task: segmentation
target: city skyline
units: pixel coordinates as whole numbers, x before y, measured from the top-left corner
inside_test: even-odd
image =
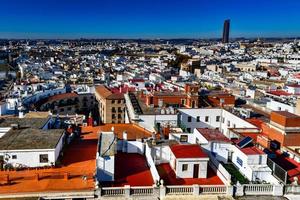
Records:
[[[0,16],[3,20],[0,23],[0,38],[45,39],[66,39],[89,38],[118,38],[125,39],[150,38],[148,39],[159,38],[165,39],[172,38],[222,38],[223,20],[228,19],[232,20],[230,38],[245,37],[245,38],[266,37],[296,37],[300,36],[300,26],[297,20],[300,16],[296,9],[300,7],[300,3],[294,0],[290,0],[283,4],[278,0],[273,1],[272,4],[255,0],[248,0],[243,2],[243,4],[236,0],[222,1],[218,0],[210,1],[205,0],[201,1],[189,0],[184,2],[167,0],[162,2],[157,0],[149,2],[132,0],[128,1],[100,1],[88,0],[86,1],[78,0],[70,2],[61,2],[54,0],[47,0],[42,2],[34,0],[22,1],[17,0],[13,2],[1,2],[2,11]]]

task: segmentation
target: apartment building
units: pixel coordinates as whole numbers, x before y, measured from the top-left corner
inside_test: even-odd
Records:
[[[102,85],[99,86],[96,86],[96,90],[95,94],[98,104],[100,120],[101,123],[125,123],[125,101],[123,93],[113,92],[108,88]]]

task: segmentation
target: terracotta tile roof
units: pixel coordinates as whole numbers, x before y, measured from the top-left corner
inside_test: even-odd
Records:
[[[102,85],[98,86],[96,86],[95,89],[97,94],[99,94],[102,98],[107,99],[113,100],[116,99],[123,99],[124,97],[124,95],[118,92],[119,93],[114,93],[109,89],[106,87]]]
[[[114,131],[118,138],[119,139],[123,139],[123,132],[126,131],[127,133],[127,138],[128,140],[132,140],[144,138],[148,138],[152,136],[152,133],[145,129],[137,125],[133,124],[106,124],[97,127],[99,132],[104,131],[104,132],[108,131],[112,131],[112,127],[114,127]]]
[[[216,129],[201,128],[197,128],[197,129],[201,134],[207,141],[216,141],[230,143],[232,142],[224,135],[218,130]]]
[[[188,145],[177,144],[170,146],[171,150],[177,159],[178,158],[208,158],[208,156],[202,149],[198,144]]]
[[[249,118],[245,120],[259,128],[261,128],[263,123],[264,123],[261,119],[253,118]]]
[[[47,102],[54,101],[62,100],[62,99],[64,100],[65,99],[78,97],[78,94],[76,93],[62,93],[64,94],[59,94],[52,96],[50,96],[47,100]]]
[[[98,93],[101,97],[106,98],[112,94],[112,92],[106,87],[102,85],[98,86],[95,87],[96,93]]]
[[[256,147],[252,146],[252,147],[241,148],[240,150],[245,154],[248,155],[260,155],[265,154],[264,152]]]
[[[291,94],[285,91],[281,90],[274,90],[276,91],[271,91],[267,92],[267,93],[278,96],[290,96]]]

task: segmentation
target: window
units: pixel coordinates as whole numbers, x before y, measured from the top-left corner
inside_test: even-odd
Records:
[[[118,104],[122,103],[121,102],[121,100],[118,100]]]
[[[188,133],[191,133],[191,128],[188,128],[186,129]]]
[[[180,138],[180,142],[188,142],[188,135],[181,135]]]
[[[238,157],[237,157],[236,161],[242,168],[243,164],[243,161]]]
[[[17,159],[17,155],[12,155],[12,159]]]
[[[118,112],[122,112],[122,108],[120,107],[118,107]]]
[[[115,119],[116,118],[115,114],[112,114],[112,119]]]
[[[222,123],[225,123],[225,118],[223,117],[222,119]]]
[[[192,121],[192,117],[190,115],[188,118],[188,122],[191,122]]]
[[[112,107],[112,112],[115,113],[116,111],[115,107]]]
[[[230,121],[228,119],[227,124],[227,126],[230,127]]]
[[[188,169],[188,164],[183,164],[182,167],[182,171],[187,171]]]
[[[48,154],[40,154],[40,163],[48,163],[49,159],[48,161]]]
[[[118,114],[118,119],[121,119],[122,118],[121,114]]]
[[[60,112],[64,112],[64,108],[62,108],[61,107]]]
[[[185,99],[181,99],[181,105],[185,105]]]
[[[114,104],[115,102],[115,100],[112,100],[111,103]]]
[[[233,124],[233,128],[236,128],[236,124]]]
[[[200,116],[196,116],[198,117],[196,118],[197,122],[200,122]]]
[[[205,122],[209,122],[209,116],[205,116]]]
[[[216,122],[220,122],[220,116],[216,116]]]

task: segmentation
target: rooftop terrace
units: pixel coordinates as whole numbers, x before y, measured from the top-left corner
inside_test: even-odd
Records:
[[[39,192],[54,191],[94,190],[94,182],[93,177],[95,170],[96,163],[95,161],[97,148],[98,132],[99,127],[83,127],[81,138],[75,140],[64,150],[63,157],[61,160],[61,167],[49,168],[30,169],[19,171],[0,171],[0,194],[13,193]],[[10,184],[6,184],[7,174],[9,179]]]
[[[213,171],[208,165],[207,178],[176,178],[176,175],[174,171],[171,167],[169,163],[164,163],[156,166],[159,174],[162,179],[164,180],[164,184],[167,185],[191,185],[195,184],[202,185],[222,185],[224,184],[219,177]]]
[[[106,183],[103,185],[108,186],[113,186],[117,187],[126,185],[135,186],[152,186],[154,183],[150,170],[147,164],[146,158],[142,155],[135,153],[125,153],[119,152],[116,154],[115,161],[115,181],[112,183]]]

